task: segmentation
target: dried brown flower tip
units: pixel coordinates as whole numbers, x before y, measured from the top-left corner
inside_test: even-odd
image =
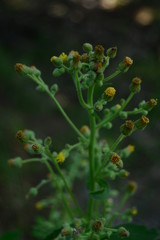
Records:
[[[118,165],[120,162],[120,156],[118,154],[114,153],[112,154],[110,159],[112,163]]]

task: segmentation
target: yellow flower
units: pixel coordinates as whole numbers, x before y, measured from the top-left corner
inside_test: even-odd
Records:
[[[63,153],[64,152],[59,152],[56,158],[56,159],[58,163],[63,163],[65,161],[65,157]]]
[[[90,130],[88,126],[86,125],[85,125],[81,127],[80,132],[83,134],[87,132],[87,133],[91,131]]]
[[[35,207],[37,210],[42,210],[43,208],[43,204],[42,206],[41,202],[36,202]]]
[[[57,61],[57,56],[52,56],[50,60],[51,62],[55,63],[56,59]]]
[[[135,148],[135,146],[133,145],[128,145],[127,149],[128,147],[128,149],[131,153],[134,152]]]
[[[133,64],[133,60],[129,57],[127,55],[124,59],[124,63],[128,66],[131,66]]]
[[[108,87],[105,91],[106,96],[109,97],[114,97],[114,96],[116,92],[115,88],[111,87]]]
[[[63,52],[62,52],[59,57],[60,58],[61,58],[63,62],[66,62],[67,58],[67,54],[66,54]]]
[[[133,214],[133,216],[137,215],[138,211],[137,208],[132,208],[130,212],[132,216]]]

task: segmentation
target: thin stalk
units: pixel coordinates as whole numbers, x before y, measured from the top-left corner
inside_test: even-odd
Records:
[[[59,184],[56,178],[52,168],[50,164],[49,164],[47,160],[46,159],[45,164],[51,174],[53,178],[55,183],[56,183],[56,186],[58,190],[61,194],[62,200],[62,204],[63,202],[64,207],[66,210],[68,214],[71,219],[72,221],[73,219],[73,217],[72,212],[69,206],[68,207],[68,203],[66,201],[65,196],[64,198],[63,193],[60,186],[59,185]]]
[[[67,191],[71,197],[72,200],[80,215],[81,215],[82,217],[83,213],[76,200],[70,188],[69,187],[67,182],[66,179],[65,179],[63,174],[59,166],[56,161],[50,153],[48,155],[52,160],[62,180]]]
[[[40,162],[42,161],[38,158],[33,158],[31,159],[27,159],[22,161],[23,165],[24,164],[35,162]]]
[[[104,79],[104,83],[105,83],[110,80],[116,76],[120,73],[120,70],[116,70],[114,73]]]
[[[89,160],[90,178],[90,185],[91,183],[90,190],[93,191],[94,191],[95,187],[94,175],[95,165],[94,161],[95,159],[95,150],[96,132],[96,126],[95,117],[93,109],[92,109],[89,111],[90,125],[91,134],[90,136],[89,153]],[[88,104],[92,107],[93,107],[93,97],[94,89],[95,85],[94,85],[89,88],[88,97]],[[93,201],[94,200],[90,198],[89,203],[88,209],[88,213],[89,223],[92,217]]]
[[[65,112],[58,101],[50,91],[48,87],[40,77],[38,79],[33,76],[29,74],[26,74],[31,78],[39,85],[40,85],[51,98],[54,102],[57,107],[65,119],[76,133],[78,133],[76,134],[84,140],[86,140],[86,139],[81,133],[79,130],[74,124]]]
[[[114,151],[119,144],[125,137],[123,134],[120,134],[120,135],[111,147],[110,150],[110,152]],[[103,162],[99,169],[98,168],[97,172],[95,176],[95,180],[97,178],[101,171],[104,167],[108,161],[109,159],[110,153],[108,153],[105,160]]]
[[[97,128],[99,128],[103,127],[106,123],[111,121],[117,117],[122,110],[123,112],[123,110],[127,105],[130,101],[134,95],[136,93],[131,92],[127,99],[126,100],[122,105],[120,109],[108,118],[103,120],[98,124],[97,123]]]
[[[79,79],[78,74],[77,70],[76,72],[75,70],[75,79],[77,91],[78,98],[81,105],[81,106],[87,110],[91,109],[90,108],[90,106],[84,101],[82,93]]]
[[[111,225],[117,217],[117,214],[115,213],[119,212],[128,199],[130,195],[127,193],[125,193],[123,197],[119,203],[115,211],[115,212],[109,221],[108,220],[107,227],[110,227]]]

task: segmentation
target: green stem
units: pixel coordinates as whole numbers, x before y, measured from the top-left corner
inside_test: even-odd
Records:
[[[34,162],[40,162],[42,161],[38,158],[34,158],[30,159],[27,159],[22,161],[23,164]]]
[[[119,212],[128,199],[130,195],[127,193],[125,193],[123,197],[119,203],[115,211],[115,212],[109,221],[108,220],[107,227],[110,227],[114,221],[117,217],[117,214],[115,213]]]
[[[114,151],[119,144],[125,137],[122,133],[117,139],[112,146],[111,145],[110,151],[107,155],[105,160],[103,162],[99,169],[98,168],[97,172],[95,176],[95,180],[97,178],[101,171],[105,166],[109,159],[110,153],[110,152]]]
[[[104,83],[105,83],[110,80],[116,76],[120,73],[120,70],[116,70],[114,73],[104,79]]]
[[[72,128],[77,134],[80,137],[84,140],[86,140],[86,139],[81,133],[79,130],[74,124],[68,116],[63,109],[60,104],[54,96],[50,91],[48,87],[40,77],[38,79],[33,76],[29,74],[26,74],[31,78],[39,85],[40,85],[51,98],[54,102],[57,107],[63,116]]]
[[[108,118],[103,120],[98,125],[97,123],[97,128],[99,128],[103,127],[106,123],[111,121],[117,117],[122,110],[123,112],[123,110],[127,105],[130,101],[134,95],[136,93],[131,92],[127,99],[126,100],[122,105],[121,108]]]
[[[134,110],[132,111],[127,111],[126,113],[129,115],[135,115],[143,112],[145,110],[141,109],[139,109],[135,111]]]
[[[94,111],[92,108],[89,112],[90,124],[91,133],[90,137],[89,152],[89,160],[90,178],[90,190],[93,191],[94,191],[95,187],[94,175],[95,163],[94,164],[95,156],[95,150],[96,132],[96,125]],[[95,85],[94,85],[89,88],[88,97],[88,104],[93,107],[93,97],[94,89]],[[90,198],[89,202],[88,213],[89,223],[92,217],[93,201],[94,200]]]
[[[45,162],[46,166],[51,174],[55,183],[56,183],[56,186],[58,190],[61,194],[62,200],[62,202],[68,214],[72,221],[73,219],[73,217],[72,212],[69,206],[68,207],[68,203],[66,201],[65,196],[64,198],[63,193],[60,186],[59,185],[59,184],[56,178],[52,168],[50,164],[49,164],[47,160]]]
[[[87,110],[91,109],[89,108],[91,107],[87,104],[86,103],[83,98],[83,97],[82,93],[79,79],[78,74],[78,73],[75,69],[75,79],[77,91],[79,101],[82,107],[86,109]]]
[[[67,182],[66,179],[65,179],[63,174],[58,164],[53,156],[49,153],[48,154],[48,158],[49,156],[52,160],[62,180],[67,191],[71,197],[72,200],[78,211],[81,216],[83,215],[82,211],[77,202],[70,188],[69,187]]]

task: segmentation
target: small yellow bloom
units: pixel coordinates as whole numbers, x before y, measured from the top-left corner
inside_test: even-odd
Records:
[[[57,61],[57,56],[52,56],[50,60],[51,62],[55,63],[56,59]]]
[[[85,125],[81,127],[80,132],[83,134],[90,131],[89,127],[86,125]]]
[[[128,145],[127,149],[128,147],[128,149],[131,153],[134,152],[135,148],[135,146],[133,145]]]
[[[59,57],[61,58],[63,62],[66,62],[68,56],[67,55],[67,54],[63,53],[65,52],[62,52]]]
[[[36,209],[40,211],[41,210],[43,209],[43,204],[42,206],[41,202],[36,202],[35,207]]]
[[[133,215],[134,216],[138,214],[138,212],[137,208],[132,208],[130,212],[132,216]]]
[[[124,63],[128,66],[131,66],[133,64],[133,60],[129,57],[127,55],[124,59]]]
[[[114,96],[116,92],[115,88],[111,87],[108,87],[105,91],[106,96],[109,97],[114,97]]]
[[[56,158],[56,159],[58,163],[63,163],[65,161],[65,157],[63,153],[64,152],[59,152]]]

